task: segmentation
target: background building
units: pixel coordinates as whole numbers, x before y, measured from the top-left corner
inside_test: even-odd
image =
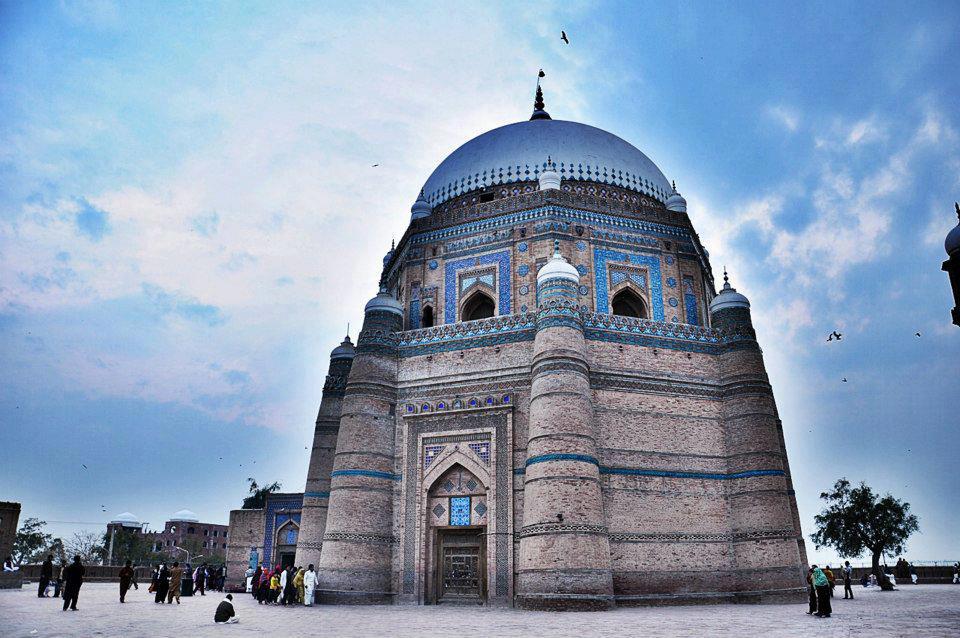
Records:
[[[200,522],[196,514],[189,510],[180,510],[172,515],[161,530],[152,531],[148,529],[148,523],[139,521],[135,514],[128,512],[121,513],[107,525],[107,533],[106,544],[108,552],[108,563],[117,564],[129,558],[128,553],[135,545],[137,556],[152,553],[163,555],[175,560],[185,561],[188,551],[191,559],[202,555],[201,562],[223,563],[225,559],[228,540],[228,526],[217,524]]]

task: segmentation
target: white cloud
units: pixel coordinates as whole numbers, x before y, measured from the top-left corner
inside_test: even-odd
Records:
[[[771,118],[790,132],[794,132],[798,129],[801,117],[799,111],[795,108],[780,104],[766,107],[766,115]]]

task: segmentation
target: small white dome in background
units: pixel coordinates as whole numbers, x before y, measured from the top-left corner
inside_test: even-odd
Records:
[[[173,514],[170,520],[172,521],[189,522],[199,522],[199,520],[196,513],[186,509],[183,509]]]
[[[717,311],[729,308],[750,308],[750,302],[745,296],[737,292],[729,283],[726,271],[724,271],[724,286],[718,295],[711,301],[709,310],[711,314]]]
[[[553,189],[558,190],[560,189],[561,181],[561,177],[556,171],[555,165],[549,155],[546,167],[540,175],[538,179],[540,191]]]
[[[564,279],[579,284],[580,276],[576,268],[569,263],[559,252],[559,240],[555,240],[555,251],[553,257],[538,271],[537,278],[538,287],[547,280],[552,279]]]
[[[366,313],[373,311],[380,311],[391,312],[403,316],[403,306],[394,296],[382,288],[378,294],[366,304],[364,311]]]
[[[123,512],[117,516],[117,517],[110,521],[111,524],[118,524],[129,527],[139,527],[141,524],[137,517],[133,514],[129,512]]]
[[[675,182],[672,183],[673,191],[667,199],[665,203],[667,209],[676,212],[687,212],[687,205],[686,201],[679,193],[676,188]]]
[[[421,190],[420,194],[411,208],[411,220],[414,220],[429,216],[432,212],[432,208],[425,198],[424,191]]]
[[[960,221],[958,224],[947,234],[944,246],[948,255],[953,256],[954,253],[960,251]],[[960,203],[955,202],[955,206],[958,217],[958,220],[960,220]]]

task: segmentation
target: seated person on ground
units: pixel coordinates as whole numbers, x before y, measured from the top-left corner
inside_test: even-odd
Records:
[[[229,624],[239,622],[234,610],[232,602],[233,598],[231,594],[227,594],[223,601],[220,602],[216,610],[214,619],[216,624]]]

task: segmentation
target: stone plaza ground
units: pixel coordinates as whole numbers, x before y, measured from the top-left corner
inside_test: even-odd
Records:
[[[857,588],[854,602],[834,597],[834,616],[826,620],[805,615],[806,605],[737,605],[624,608],[604,613],[567,613],[527,612],[510,609],[447,606],[297,607],[292,608],[259,606],[249,595],[235,595],[235,607],[241,623],[222,627],[212,624],[213,613],[222,596],[214,592],[204,597],[184,598],[181,605],[155,605],[145,587],[129,593],[125,605],[117,602],[117,585],[90,583],[82,587],[77,612],[61,612],[61,600],[36,598],[35,590],[26,586],[20,591],[0,590],[0,634],[6,637],[65,636],[128,636],[173,637],[270,635],[299,637],[358,636],[400,637],[453,636],[460,638],[495,636],[595,637],[650,636],[688,637],[725,636],[766,638],[820,635],[835,638],[851,636],[906,637],[939,637],[960,635],[960,586],[946,585],[904,586],[900,591],[888,593]]]

